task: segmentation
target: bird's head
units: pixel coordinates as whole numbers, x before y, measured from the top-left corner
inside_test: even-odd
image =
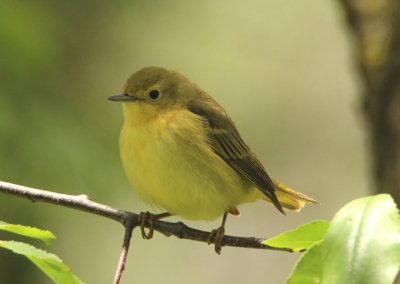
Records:
[[[155,116],[173,110],[186,107],[189,101],[193,100],[199,91],[197,85],[178,72],[159,67],[145,67],[130,76],[126,83],[122,94],[115,95],[108,98],[109,100],[123,103],[125,117],[135,116],[136,119]]]

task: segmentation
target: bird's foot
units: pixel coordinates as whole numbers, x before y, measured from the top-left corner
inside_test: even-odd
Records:
[[[152,227],[154,219],[154,214],[152,214],[149,212],[141,212],[139,216],[141,233],[144,240],[145,239],[151,239],[153,236],[154,231]],[[150,228],[148,233],[146,233],[145,228],[145,223],[148,222],[150,223]]]
[[[215,229],[211,231],[208,237],[208,242],[209,246],[214,240],[215,246],[215,251],[217,254],[221,254],[222,244],[222,242],[225,232],[224,226],[221,226],[217,229]]]
[[[140,226],[141,232],[143,239],[151,239],[153,236],[154,231],[153,227],[153,223],[155,219],[156,220],[167,217],[171,216],[168,212],[157,214],[153,214],[147,211],[148,212],[141,212],[139,216]],[[150,226],[149,231],[150,232],[146,233],[145,228],[145,224],[148,222]]]

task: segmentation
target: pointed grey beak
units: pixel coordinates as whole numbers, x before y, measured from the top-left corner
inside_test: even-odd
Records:
[[[119,94],[108,97],[107,99],[113,101],[136,101],[140,100],[140,99],[129,95],[125,93],[121,94]]]

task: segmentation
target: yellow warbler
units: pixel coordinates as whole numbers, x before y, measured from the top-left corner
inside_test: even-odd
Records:
[[[270,179],[261,163],[241,137],[233,122],[224,109],[208,94],[185,76],[177,72],[158,67],[146,67],[133,74],[125,84],[123,94],[111,96],[109,100],[122,102],[125,119],[120,136],[120,154],[127,177],[140,198],[151,204],[169,211],[159,215],[140,215],[151,219],[174,215],[193,220],[212,220],[223,215],[222,226],[211,232],[209,242],[214,238],[216,252],[220,252],[227,212],[239,216],[238,205],[255,201],[261,199],[270,202],[284,214],[283,208],[298,211],[303,207],[305,202],[319,203],[312,198],[292,190],[282,184]],[[152,234],[146,236],[142,225],[142,236],[149,238]]]

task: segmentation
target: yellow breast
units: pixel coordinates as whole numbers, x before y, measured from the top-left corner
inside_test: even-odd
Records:
[[[173,214],[179,215],[187,219],[194,219],[211,220],[221,215],[226,210],[243,202],[249,192],[247,184],[239,177],[235,171],[213,152],[207,141],[206,130],[200,117],[186,110],[177,110],[162,114],[154,115],[154,110],[146,109],[153,106],[143,106],[139,104],[124,104],[125,122],[120,135],[120,152],[123,165],[128,178],[132,186],[140,198],[147,202],[162,208]]]

